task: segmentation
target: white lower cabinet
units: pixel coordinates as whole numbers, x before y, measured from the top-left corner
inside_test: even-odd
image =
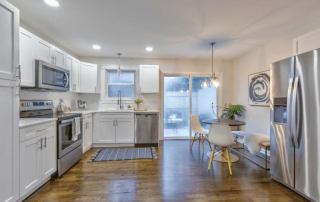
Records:
[[[39,124],[39,126],[33,126],[20,129],[20,134],[28,134],[29,131],[37,131],[29,138],[20,138],[25,141],[20,141],[20,197],[26,197],[27,193],[29,196],[32,192],[30,191],[35,191],[35,188],[42,183],[54,173],[57,169],[57,156],[56,127],[56,123],[52,121],[52,124]]]
[[[133,113],[98,113],[94,115],[93,143],[134,143],[134,117]]]
[[[84,153],[90,149],[92,145],[93,140],[92,133],[92,114],[88,114],[83,116],[83,131],[83,153]]]
[[[116,143],[134,143],[134,119],[125,119],[117,118],[116,121]]]
[[[41,163],[42,159],[41,158],[40,137],[37,137],[20,143],[20,197],[21,197],[30,191],[34,188],[41,183],[42,176],[41,175]]]

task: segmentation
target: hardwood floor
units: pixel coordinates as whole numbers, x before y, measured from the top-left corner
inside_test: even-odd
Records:
[[[209,145],[205,144],[205,153],[202,155],[202,148],[195,142],[192,151],[190,149],[191,141],[187,140],[168,140],[161,142],[160,146],[156,149],[159,160],[137,160],[98,162],[86,163],[96,148],[90,150],[84,155],[83,159],[79,162],[60,178],[54,179],[47,183],[33,194],[25,201],[88,201],[92,202],[97,201],[247,201],[253,201],[257,202],[268,201],[306,201],[305,199],[289,189],[271,179],[269,171],[266,171],[243,157],[239,156],[240,160],[232,164],[233,176],[229,175],[228,163],[213,162],[210,171],[207,170],[210,159],[206,156],[206,152],[210,151]]]

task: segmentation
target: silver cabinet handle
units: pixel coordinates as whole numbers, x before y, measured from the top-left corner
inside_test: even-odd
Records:
[[[118,121],[116,119],[116,126],[118,126]]]
[[[74,84],[74,88],[75,88],[74,90],[78,89],[76,87],[76,84]]]
[[[46,148],[46,137],[44,137],[44,148]]]
[[[56,56],[54,56],[54,63],[56,66]]]
[[[42,149],[42,139],[43,138],[39,139],[40,144],[39,149],[43,150]]]
[[[115,120],[113,120],[113,126],[115,126]]]
[[[293,120],[292,122],[292,126],[293,130],[292,131],[294,140],[295,148],[298,149],[300,148],[298,143],[297,130],[296,116],[297,116],[296,110],[298,107],[298,111],[300,107],[299,105],[296,109],[297,101],[297,94],[299,81],[299,77],[296,77],[294,82],[293,93],[292,108],[293,106],[292,116]]]
[[[52,58],[51,56],[52,60],[52,62],[50,63],[54,64],[54,56],[52,54]]]

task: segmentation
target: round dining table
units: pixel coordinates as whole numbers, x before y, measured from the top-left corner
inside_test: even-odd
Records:
[[[245,125],[246,123],[242,121],[233,120],[225,119],[205,119],[201,120],[201,122],[206,124],[219,123],[225,123],[229,125],[232,131],[233,130],[239,130],[239,126]],[[228,161],[226,157],[226,152],[225,152],[220,148],[215,152],[213,160],[220,162],[225,162],[227,163]],[[239,160],[239,158],[235,155],[230,153],[231,162],[235,162]],[[211,158],[212,151],[207,153],[208,158]]]

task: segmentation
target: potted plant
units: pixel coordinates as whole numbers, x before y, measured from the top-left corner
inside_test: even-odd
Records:
[[[236,116],[240,117],[244,115],[245,107],[241,105],[233,105],[229,104],[229,106],[224,108],[222,111],[222,113],[221,118],[225,117],[231,120],[235,120],[235,116]]]
[[[133,101],[136,103],[137,107],[137,109],[139,109],[139,105],[143,103],[143,100],[142,100],[138,98]]]

